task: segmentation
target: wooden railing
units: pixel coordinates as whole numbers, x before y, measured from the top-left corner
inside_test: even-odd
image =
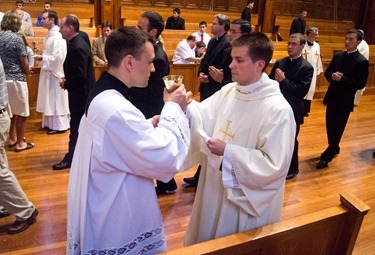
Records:
[[[270,254],[275,255],[290,254],[288,255],[299,254],[309,255],[322,254],[338,255],[345,254],[352,254],[363,219],[370,209],[365,203],[350,193],[343,193],[340,197],[341,204],[333,207],[269,225],[252,230],[178,249],[162,253],[165,255],[178,255],[183,254],[196,255],[200,254],[221,255],[227,254],[236,255]]]

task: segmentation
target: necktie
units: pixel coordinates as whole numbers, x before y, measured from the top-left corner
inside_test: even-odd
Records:
[[[203,32],[201,35],[201,40],[203,43]]]

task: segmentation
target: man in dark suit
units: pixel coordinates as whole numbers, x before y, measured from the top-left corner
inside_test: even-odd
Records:
[[[301,11],[298,18],[294,19],[292,22],[290,30],[290,35],[295,34],[293,33],[298,33],[305,34],[306,25],[306,21],[305,19],[307,15],[307,11],[305,10],[301,10]]]
[[[292,108],[296,124],[296,128],[295,145],[290,167],[286,179],[291,179],[297,176],[299,172],[298,155],[298,142],[297,137],[300,129],[300,125],[304,123],[304,98],[308,91],[309,90],[314,70],[310,63],[309,63],[303,58],[301,53],[306,43],[305,37],[301,33],[291,34],[288,43],[288,57],[276,61],[270,73],[269,77],[279,82],[281,92]]]
[[[253,9],[254,5],[254,1],[252,0],[248,0],[247,3],[247,4],[243,10],[241,14],[241,19],[245,20],[249,22],[251,25],[251,10]]]
[[[223,57],[225,49],[230,48],[230,42],[229,37],[227,32],[230,28],[230,22],[229,18],[225,15],[221,14],[216,14],[212,24],[211,33],[215,36],[209,41],[206,53],[200,65],[198,72],[199,79],[201,83],[199,88],[200,96],[200,102],[206,99],[222,88],[222,83],[214,80],[210,74],[210,70],[216,70],[220,71],[222,69]],[[193,186],[196,186],[199,178],[200,170],[200,165],[193,177],[183,178],[184,182]]]
[[[70,168],[76,143],[78,138],[78,129],[81,118],[84,115],[86,99],[90,90],[93,86],[95,82],[94,71],[92,61],[91,49],[87,43],[79,34],[79,21],[77,17],[73,15],[68,15],[61,20],[60,32],[62,36],[67,42],[67,55],[64,64],[64,68],[65,78],[62,79],[60,86],[64,89],[68,90],[70,116],[71,115],[70,125],[69,148],[62,161],[52,166],[53,170],[60,170]]]
[[[157,115],[159,116],[164,105],[163,96],[163,92],[165,87],[163,77],[169,74],[169,63],[167,55],[163,48],[163,44],[157,39],[164,29],[164,22],[160,14],[151,11],[147,11],[142,14],[137,24],[138,28],[147,33],[154,42],[155,57],[153,61],[155,72],[152,73],[148,81],[148,86],[145,88],[140,88],[134,87],[130,89],[130,100],[134,106],[135,106],[143,113],[146,118],[151,118]],[[157,181],[156,191],[158,195],[163,194],[173,194],[177,188],[176,181],[172,178],[168,183]]]
[[[358,29],[351,29],[346,34],[345,45],[346,51],[340,52],[335,54],[324,74],[326,79],[330,82],[329,86],[323,101],[326,106],[326,126],[328,141],[328,146],[325,151],[321,154],[320,160],[315,167],[318,169],[328,167],[328,163],[331,162],[334,156],[340,153],[340,149],[339,144],[348,120],[350,114],[353,110],[354,98],[356,91],[365,87],[368,77],[368,69],[369,63],[365,57],[356,49],[363,38],[363,34]]]
[[[180,14],[181,12],[179,8],[175,8],[174,10],[173,8],[173,16],[169,17],[168,18],[166,24],[166,29],[184,30],[185,30],[185,23],[184,19],[180,17]]]

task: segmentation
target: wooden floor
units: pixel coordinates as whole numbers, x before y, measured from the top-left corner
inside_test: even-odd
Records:
[[[325,148],[327,144],[325,129],[325,109],[321,101],[314,101],[312,105],[312,112],[303,125],[299,136],[300,146],[300,173],[296,179],[287,181],[282,219],[289,219],[300,215],[330,207],[339,204],[339,192],[350,191],[366,203],[372,208],[364,221],[353,254],[359,255],[366,254],[375,254],[375,159],[371,158],[375,147],[375,95],[362,96],[360,104],[351,115],[341,143],[341,153],[325,170],[315,170],[315,164],[320,154]],[[40,116],[33,111],[27,125],[27,140],[35,143],[35,149],[18,153],[11,151],[7,153],[11,170],[15,173],[21,185],[31,201],[35,204],[40,213],[36,223],[25,232],[15,235],[6,235],[6,226],[14,221],[13,217],[0,218],[0,254],[65,254],[66,208],[66,198],[69,170],[57,171],[51,170],[51,165],[60,161],[67,149],[68,133],[47,136],[41,128]],[[183,239],[188,222],[195,193],[193,188],[184,188],[182,178],[193,175],[196,169],[191,169],[176,176],[178,187],[177,194],[159,197],[159,201],[164,220],[167,242],[169,249],[182,247]]]

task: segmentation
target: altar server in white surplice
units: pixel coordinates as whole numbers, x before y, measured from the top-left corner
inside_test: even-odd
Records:
[[[302,52],[303,57],[313,66],[314,70],[309,90],[304,99],[305,113],[306,118],[309,115],[311,107],[311,101],[313,98],[316,86],[317,76],[323,72],[322,59],[321,61],[320,45],[315,41],[318,39],[319,33],[318,28],[314,27],[309,27],[306,31],[306,38],[307,40],[304,48]]]
[[[63,65],[67,52],[67,46],[66,42],[62,37],[57,25],[58,17],[55,11],[50,10],[43,12],[42,21],[43,27],[48,29],[48,34],[44,41],[44,48],[43,52],[38,50],[35,59],[41,62],[42,67],[40,73],[39,85],[36,111],[43,113],[42,122],[42,127],[47,127],[48,129],[47,134],[54,134],[60,131],[66,131],[69,127],[70,115],[67,90],[61,89],[60,84],[61,78],[64,77]]]
[[[281,93],[277,82],[270,79],[264,72],[272,57],[273,51],[273,44],[270,38],[264,33],[245,33],[232,42],[232,56],[233,60],[230,65],[233,82],[226,85],[212,96],[200,103],[193,101],[188,108],[187,115],[191,123],[191,145],[185,167],[190,167],[200,162],[202,168],[189,224],[185,238],[185,245],[190,245],[255,228],[279,221],[281,217],[286,175],[288,171],[293,151],[296,128],[292,109]]]
[[[369,46],[365,40],[365,39],[363,39],[357,48],[360,53],[369,61]],[[359,105],[360,96],[362,96],[365,90],[365,88],[358,90],[357,91],[355,95],[354,101],[354,105],[357,106]],[[365,38],[364,33],[365,32],[361,29],[358,30],[363,34],[363,38],[364,38]]]
[[[183,84],[171,92],[164,90],[164,107],[159,117],[148,119],[129,101],[132,87],[146,88],[151,72],[155,71],[153,61],[155,56],[153,44],[145,33],[134,27],[120,27],[112,32],[106,42],[105,50],[108,63],[108,71],[103,73],[92,90],[87,100],[86,110],[80,122],[79,135],[71,167],[68,191],[67,240],[66,254],[157,254],[167,250],[161,214],[153,181],[155,179],[167,182],[181,169],[186,158],[190,141],[190,133],[187,119],[184,113],[190,100],[191,93],[186,93]]]

